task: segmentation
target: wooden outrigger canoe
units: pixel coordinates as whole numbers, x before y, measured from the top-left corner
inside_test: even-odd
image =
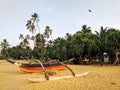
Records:
[[[22,63],[17,64],[15,63],[20,69],[21,70],[25,72],[33,73],[38,72],[43,72],[43,68],[39,65],[34,64],[28,65],[30,64],[20,64]],[[63,70],[65,69],[65,67],[59,64],[53,64],[51,65],[47,64],[42,65],[44,66],[46,71],[50,71]]]
[[[24,63],[16,62],[10,60],[6,60],[9,62],[18,66],[22,71],[27,72],[44,72],[45,76],[46,77],[40,78],[29,78],[28,80],[31,82],[39,82],[49,80],[54,80],[65,79],[75,77],[81,77],[85,76],[90,72],[78,73],[80,74],[75,74],[71,68],[67,66],[68,64],[66,63],[70,61],[68,61],[63,63],[64,62],[56,62],[55,60],[55,63],[45,64],[41,63],[40,61],[35,59],[36,62],[39,62],[35,64]],[[70,71],[72,75],[63,76],[57,77],[53,77],[55,78],[52,77],[48,77],[51,76],[51,74],[55,73],[50,71],[62,70],[66,68]]]
[[[24,63],[16,62],[12,60],[6,60],[9,62],[13,64],[14,64],[19,67],[21,71],[28,72],[29,73],[42,72],[45,70],[46,71],[53,71],[64,70],[65,68],[65,66],[64,66],[60,63],[54,62],[56,63],[42,63],[38,60],[34,60],[38,62],[39,63],[34,63],[32,64],[28,63]],[[65,65],[67,65],[70,63],[68,62],[64,62]],[[44,69],[44,70],[43,71],[43,69]]]

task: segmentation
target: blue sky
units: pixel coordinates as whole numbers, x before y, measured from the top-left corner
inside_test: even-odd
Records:
[[[31,34],[26,28],[26,21],[30,19],[32,14],[36,12],[37,13],[38,13],[40,19],[39,26],[42,33],[48,24],[53,30],[53,36],[54,38],[59,37],[64,37],[66,33],[74,34],[76,31],[80,30],[82,25],[86,24],[86,25],[90,26],[93,32],[96,30],[99,31],[100,27],[101,26],[108,27],[112,27],[118,29],[120,29],[120,0],[0,0],[0,41],[4,40],[2,39],[7,39],[11,46],[18,45],[20,41],[18,38],[20,34],[26,35],[27,34]],[[93,11],[91,13],[87,10],[90,9]]]

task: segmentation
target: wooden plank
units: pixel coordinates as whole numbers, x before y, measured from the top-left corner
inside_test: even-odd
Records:
[[[72,75],[67,75],[65,76],[53,77],[49,77],[49,80],[55,80],[66,79],[73,78],[74,76]],[[36,83],[44,81],[47,81],[45,77],[41,78],[28,78],[29,81],[32,82]],[[75,76],[76,77],[82,77],[88,75],[89,71],[81,73],[78,74],[75,74]]]

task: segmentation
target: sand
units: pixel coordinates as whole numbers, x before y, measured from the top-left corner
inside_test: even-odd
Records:
[[[103,66],[95,65],[70,65],[70,66],[74,71],[76,73],[80,73],[88,71],[91,72],[85,77],[73,78],[60,80],[50,81],[46,81],[38,83],[32,83],[27,79],[29,78],[44,77],[44,74],[42,73],[25,73],[21,71],[20,70],[19,68],[11,64],[4,60],[0,60],[0,90],[120,90],[120,66],[115,66],[107,65]],[[63,71],[59,71],[55,72],[58,74],[55,76],[68,75],[71,73],[67,70],[61,70]]]

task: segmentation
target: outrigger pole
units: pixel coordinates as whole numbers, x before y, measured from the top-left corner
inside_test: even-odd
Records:
[[[33,61],[37,62],[41,65],[42,69],[45,74],[46,81],[47,80],[49,80],[49,76],[47,71],[46,73],[46,70],[41,61],[36,59],[32,61],[35,62]],[[66,65],[62,62],[56,62],[55,60],[51,60],[62,65],[70,71],[75,78],[75,74],[71,68]]]
[[[69,70],[72,74],[75,78],[75,74],[71,68],[66,65],[62,62],[57,62],[59,63]]]
[[[35,59],[34,61],[39,63],[41,65],[43,72],[44,70],[46,80],[49,80],[49,76],[48,73],[47,73],[45,68],[40,60]]]

